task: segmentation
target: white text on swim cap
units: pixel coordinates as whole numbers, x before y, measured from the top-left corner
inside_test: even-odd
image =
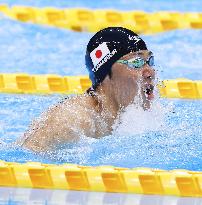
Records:
[[[113,51],[105,56],[92,70],[94,72],[95,72],[105,63],[113,56],[116,55],[114,54],[118,52],[117,51],[115,48]]]
[[[129,40],[134,40],[135,42],[136,43],[142,39],[138,36],[130,36],[129,34],[129,38],[128,36]]]

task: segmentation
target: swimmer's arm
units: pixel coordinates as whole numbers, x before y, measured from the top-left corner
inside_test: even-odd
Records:
[[[37,121],[33,123],[31,127],[24,135],[24,141],[22,145],[25,149],[26,148],[30,149],[36,152],[42,152],[56,148],[57,145],[67,142],[73,142],[78,140],[79,138],[78,134],[69,126],[73,124],[74,124],[74,120],[75,120],[71,113],[66,112],[62,114],[61,113],[61,106],[53,108],[46,113],[42,120]]]

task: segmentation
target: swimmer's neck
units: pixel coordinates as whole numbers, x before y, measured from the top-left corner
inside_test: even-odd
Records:
[[[112,89],[109,88],[111,87],[102,86],[101,84],[96,90],[94,99],[96,102],[97,106],[97,110],[100,114],[113,119],[116,119],[118,114],[121,112],[119,111],[125,107],[123,105],[122,107],[122,102],[117,97],[114,93]]]

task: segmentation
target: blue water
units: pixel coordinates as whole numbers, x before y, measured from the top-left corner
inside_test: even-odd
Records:
[[[129,10],[143,10],[148,12],[152,12],[160,10],[179,11],[201,11],[201,1],[199,0],[190,0],[192,1],[182,0],[178,1],[172,0],[165,1],[161,0],[156,0],[151,3],[151,1],[147,0],[142,0],[141,2],[138,0],[121,0],[117,1],[107,0],[103,0],[99,2],[94,2],[90,0],[80,0],[72,1],[62,0],[58,1],[54,0],[18,0],[12,1],[14,0],[0,0],[0,3],[7,3],[10,5],[17,5],[22,4],[20,5],[35,6],[39,7],[52,6],[62,8],[66,7],[71,8],[85,7],[86,8],[97,8],[95,9],[104,8],[112,9]]]
[[[2,144],[0,151],[0,160],[21,162],[32,161],[37,161],[49,163],[62,163],[67,162],[88,165],[102,165],[104,164],[127,167],[136,167],[142,166],[169,169],[180,168],[194,170],[202,170],[202,111],[202,105],[201,100],[161,99],[157,98],[154,104],[154,108],[152,113],[144,113],[131,106],[124,115],[122,123],[119,127],[115,129],[112,135],[98,140],[86,138],[75,144],[71,144],[66,147],[46,155],[45,157],[20,148],[11,146],[11,143],[20,137],[28,127],[30,123],[51,105],[61,100],[64,96],[57,95],[53,96],[18,95],[0,94],[0,124],[1,128],[0,133],[0,140]],[[84,59],[85,47],[88,41],[93,34],[89,33],[76,33],[71,31],[29,24],[25,24],[10,20],[1,17],[0,22],[0,54],[1,72],[10,73],[26,72],[30,74],[39,74],[54,73],[62,75],[72,75],[87,74],[84,63]],[[202,50],[202,30],[177,30],[150,36],[142,36],[147,43],[150,50],[154,52],[156,60],[157,79],[169,79],[183,77],[195,80],[202,80],[202,60],[201,56]],[[201,4],[200,0],[185,1],[167,1],[159,0],[151,3],[151,0],[137,1],[131,1],[123,0],[118,2],[107,0],[99,3],[91,1],[51,1],[19,0],[14,2],[10,0],[5,0],[0,3],[18,4],[38,6],[77,7],[100,8],[112,8],[128,10],[137,9],[148,11],[164,10],[191,11],[201,11]]]

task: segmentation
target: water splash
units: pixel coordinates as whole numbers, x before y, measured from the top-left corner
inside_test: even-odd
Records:
[[[202,128],[200,124],[200,120],[202,116],[200,111],[201,107],[200,102],[197,110],[195,105],[198,102],[183,101],[175,100],[177,101],[158,100],[154,102],[150,111],[144,111],[141,107],[136,107],[135,104],[130,105],[120,117],[120,122],[116,124],[112,135],[103,138],[98,140],[83,136],[81,141],[67,145],[60,149],[48,153],[48,159],[54,160],[52,162],[62,163],[66,162],[71,163],[75,163],[83,165],[110,165],[126,167],[150,167],[164,169],[169,169],[182,168],[193,170],[202,170],[202,166],[200,164],[202,160],[202,150],[200,145],[202,144]],[[194,118],[189,117],[195,114]]]
[[[120,120],[117,120],[114,126],[114,130],[113,134],[115,135],[122,136],[127,136],[141,134],[146,133],[152,131],[158,131],[166,128],[165,123],[165,114],[171,109],[170,106],[166,107],[162,106],[159,102],[155,101],[152,105],[151,109],[146,111],[140,106],[139,105],[138,107],[136,102],[128,106],[121,115],[119,119]]]

